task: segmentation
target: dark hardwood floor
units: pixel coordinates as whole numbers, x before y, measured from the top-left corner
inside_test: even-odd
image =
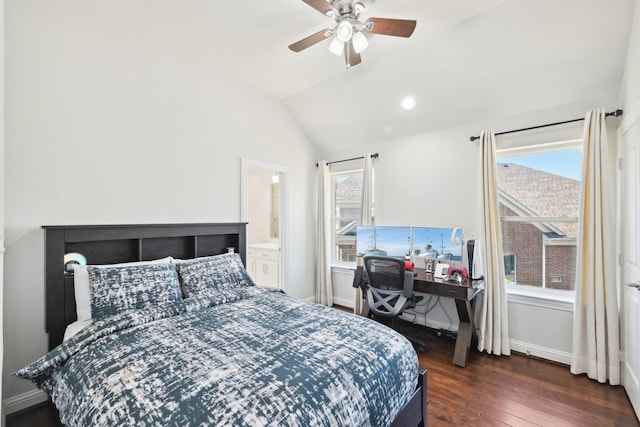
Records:
[[[567,366],[556,364],[517,354],[507,357],[491,356],[472,351],[466,369],[452,365],[454,339],[421,328],[421,337],[428,343],[425,352],[419,355],[420,366],[428,370],[428,426],[488,426],[492,427],[511,426],[599,426],[640,426],[638,421],[622,387],[600,384],[583,376],[572,376]],[[55,409],[50,404],[43,404],[25,411],[7,416],[6,427],[40,426],[47,427],[60,426]]]
[[[460,425],[465,426],[611,426],[640,426],[624,390],[621,386],[611,386],[588,379],[585,375],[577,376],[570,373],[568,366],[557,364],[518,354],[498,357],[472,351],[467,366],[463,369],[452,364],[454,342],[451,338],[439,337],[433,332],[425,333],[427,344],[426,352],[419,354],[420,367],[428,369],[428,426]]]

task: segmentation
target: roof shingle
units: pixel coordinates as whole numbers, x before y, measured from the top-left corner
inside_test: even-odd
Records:
[[[575,217],[579,216],[580,192],[580,181],[535,169],[512,163],[498,163],[497,172],[498,188],[533,212],[535,216],[550,217]],[[576,237],[577,223],[563,222],[552,224],[568,237]]]

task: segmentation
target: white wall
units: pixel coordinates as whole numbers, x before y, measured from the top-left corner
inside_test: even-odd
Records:
[[[10,2],[6,8],[6,240],[4,314],[6,344],[4,386],[6,400],[34,390],[30,383],[7,375],[43,355],[48,347],[44,326],[44,243],[41,225],[74,224],[214,222],[240,221],[241,157],[288,166],[292,196],[289,209],[297,214],[291,217],[291,253],[296,253],[296,262],[291,264],[291,295],[307,298],[313,294],[314,260],[313,229],[313,188],[317,151],[281,106],[277,103],[164,50],[152,40],[141,40],[103,22],[98,13],[79,16],[68,6],[54,2]]]
[[[4,136],[5,132],[4,121],[4,36],[4,0],[0,0],[0,379],[3,375],[4,347],[3,319],[4,313],[3,307],[4,283],[3,279],[4,275],[4,213],[5,209],[4,198],[4,169]],[[5,422],[4,416],[3,393],[2,387],[0,387],[0,425],[4,426]]]
[[[480,161],[481,155],[477,142],[470,142],[469,137],[489,128],[497,132],[583,117],[587,111],[596,108],[604,108],[608,111],[618,108],[618,93],[612,93],[607,96],[593,99],[586,99],[582,102],[516,116],[488,118],[471,124],[395,140],[371,143],[346,151],[328,153],[327,160],[355,157],[366,151],[379,153],[380,157],[374,161],[375,182],[376,225],[402,225],[444,227],[462,227],[465,239],[481,237]],[[509,297],[508,302],[511,341],[514,349],[565,363],[570,361],[572,326],[572,311],[563,303],[544,308],[532,305],[530,299]],[[426,316],[426,324],[431,327],[457,329],[458,321],[454,301],[442,298],[440,305]],[[351,287],[352,278],[341,269],[335,269],[332,275],[334,282],[334,295],[340,296],[338,303],[352,299],[355,294]],[[607,119],[610,140],[614,141],[617,119]],[[421,114],[415,110],[407,114]],[[418,323],[425,323],[425,319],[418,319]]]
[[[636,0],[635,10],[625,66],[624,75],[622,83],[621,98],[621,103],[626,113],[631,113],[636,111],[640,106],[640,1]]]

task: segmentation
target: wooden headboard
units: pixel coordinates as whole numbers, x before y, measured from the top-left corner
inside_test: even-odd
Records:
[[[75,301],[73,276],[64,274],[64,257],[65,253],[78,252],[85,256],[88,264],[107,264],[151,260],[171,256],[184,259],[221,254],[227,252],[227,248],[233,247],[240,255],[246,266],[246,223],[201,223],[197,224],[115,225],[42,226],[45,232],[46,325],[46,331],[49,335],[49,351],[62,342],[66,326],[77,319]]]

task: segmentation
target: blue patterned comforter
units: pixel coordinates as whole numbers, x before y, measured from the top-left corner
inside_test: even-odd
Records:
[[[390,424],[415,389],[418,375],[418,363],[415,351],[407,340],[390,329],[367,319],[289,297],[272,289],[251,286],[222,292],[214,297],[197,300],[186,299],[111,317],[94,323],[32,364],[17,372],[18,376],[32,380],[49,394],[59,409],[62,423],[72,426],[158,425],[185,426],[191,425],[270,426],[382,426]]]

